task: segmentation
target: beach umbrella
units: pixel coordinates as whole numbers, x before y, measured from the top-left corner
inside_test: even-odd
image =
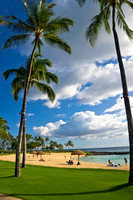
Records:
[[[29,153],[34,155],[33,156],[33,158],[36,153],[37,155],[37,152],[36,151],[33,151]]]
[[[37,151],[37,155],[40,155],[40,160],[42,156],[42,155],[46,154],[42,151]]]
[[[78,161],[77,165],[81,164],[79,162],[79,156],[82,155],[86,155],[86,153],[80,150],[77,150],[73,152],[72,151],[71,155],[78,155]]]

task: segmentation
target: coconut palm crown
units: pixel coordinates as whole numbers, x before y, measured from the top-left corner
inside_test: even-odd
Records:
[[[62,17],[59,16],[54,18],[55,14],[52,9],[57,5],[54,3],[47,3],[46,0],[35,1],[33,0],[23,0],[24,6],[27,13],[27,20],[25,21],[22,20],[13,15],[7,16],[5,18],[2,23],[3,25],[7,26],[7,28],[11,29],[17,34],[15,35],[10,37],[4,44],[4,49],[6,49],[14,46],[15,45],[23,44],[24,43],[28,40],[30,36],[34,36],[34,40],[32,42],[32,46],[37,40],[37,45],[40,52],[41,50],[41,46],[42,48],[43,44],[42,38],[49,44],[52,46],[56,46],[70,54],[71,53],[71,49],[69,45],[60,38],[59,35],[64,32],[69,32],[69,26],[73,26],[74,22],[70,18]]]
[[[52,67],[52,64],[50,60],[48,59],[40,59],[40,56],[43,56],[37,52],[34,57],[33,59],[32,68],[29,85],[29,89],[33,87],[35,87],[40,91],[45,94],[49,96],[47,97],[53,102],[56,96],[55,93],[49,85],[46,85],[51,83],[51,81],[57,84],[58,84],[58,78],[55,74],[48,71],[47,68],[48,67]],[[6,80],[7,80],[9,76],[15,74],[16,77],[14,79],[11,84],[12,90],[12,94],[15,100],[17,101],[18,99],[18,94],[25,88],[26,80],[28,75],[28,71],[30,62],[30,58],[28,58],[26,63],[25,66],[26,67],[22,66],[17,69],[11,69],[4,72],[5,81]],[[46,82],[47,84],[43,83]]]
[[[29,89],[33,87],[35,87],[43,93],[47,95],[48,95],[49,100],[53,102],[55,98],[55,93],[50,86],[44,83],[45,82],[49,84],[51,81],[56,83],[57,85],[58,81],[58,77],[54,74],[50,72],[48,72],[47,67],[52,67],[52,63],[47,59],[40,59],[40,55],[41,56],[39,53],[35,53],[35,55],[33,59],[32,68],[29,84]],[[11,69],[4,72],[4,75],[6,81],[10,75],[15,74],[16,77],[14,79],[11,84],[12,90],[12,94],[15,100],[17,101],[18,99],[18,94],[21,93],[19,92],[25,88],[26,80],[28,75],[28,71],[30,63],[30,58],[26,61],[25,67],[22,66],[17,69]],[[23,168],[26,167],[26,140],[25,121],[25,116],[24,114],[23,133],[23,153],[22,166]]]
[[[107,1],[102,0],[98,0],[98,1],[100,4],[100,13],[94,17],[93,16],[91,24],[87,27],[87,28],[85,36],[87,40],[89,40],[90,43],[93,48],[97,40],[99,32],[100,31],[102,26],[104,27],[106,32],[109,34],[111,34],[111,30],[109,20],[112,19],[112,25],[113,23],[113,6],[115,5],[114,9],[115,15],[114,14],[114,19],[117,23],[118,27],[123,29],[127,35],[130,40],[132,40],[133,38],[133,32],[129,27],[125,20],[125,16],[123,11],[122,9],[122,5],[126,4],[133,9],[133,4],[131,1],[125,0],[105,0]]]

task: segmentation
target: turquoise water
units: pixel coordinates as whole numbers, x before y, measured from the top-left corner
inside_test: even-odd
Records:
[[[122,155],[100,155],[92,156],[84,157],[80,158],[80,160],[88,162],[97,163],[104,163],[106,164],[109,159],[113,164],[125,164],[124,159],[124,158],[128,158],[127,159],[129,165],[129,154],[124,154]]]

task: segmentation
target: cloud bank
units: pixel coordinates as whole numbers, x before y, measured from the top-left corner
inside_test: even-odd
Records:
[[[87,111],[83,112],[78,112],[71,116],[70,121],[63,122],[65,121],[60,120],[54,123],[50,122],[44,126],[38,127],[34,127],[33,130],[37,133],[43,136],[52,136],[58,138],[67,138],[65,137],[71,138],[75,138],[89,140],[95,140],[112,138],[116,138],[123,137],[127,136],[127,124],[125,118],[125,114],[120,114],[122,115],[116,114],[110,114],[96,115],[94,112],[90,111]]]

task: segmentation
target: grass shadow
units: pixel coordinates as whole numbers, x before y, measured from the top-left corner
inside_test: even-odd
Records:
[[[92,191],[85,192],[69,193],[58,193],[42,194],[8,194],[11,196],[17,197],[18,195],[21,196],[37,196],[35,197],[41,196],[45,196],[43,197],[48,196],[69,196],[84,195],[95,194],[100,193],[98,194],[103,193],[115,192],[117,191],[125,188],[129,186],[129,184],[127,183],[125,184],[119,185],[106,190]]]
[[[13,175],[11,176],[0,177],[0,179],[4,179],[16,177]]]

